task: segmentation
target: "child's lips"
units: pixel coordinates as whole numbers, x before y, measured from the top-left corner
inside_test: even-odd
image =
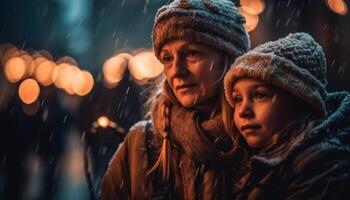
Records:
[[[247,124],[249,125],[245,125],[241,127],[241,132],[251,132],[257,130],[261,128],[261,126],[256,124]]]

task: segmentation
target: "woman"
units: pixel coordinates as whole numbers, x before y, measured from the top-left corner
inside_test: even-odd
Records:
[[[233,155],[236,150],[236,143],[226,132],[223,125],[221,115],[221,106],[225,101],[223,97],[223,76],[226,72],[227,66],[233,59],[247,51],[249,47],[248,36],[243,26],[244,20],[233,3],[227,0],[177,0],[159,9],[156,15],[153,31],[153,46],[156,57],[164,64],[164,71],[165,79],[160,90],[154,97],[151,112],[152,122],[143,121],[135,125],[126,137],[123,144],[117,151],[111,162],[103,181],[101,192],[101,199],[228,199],[232,194],[232,180],[234,176]]]
[[[322,49],[308,33],[295,33],[273,42],[269,42],[259,46],[237,59],[227,74],[224,81],[226,97],[233,110],[231,115],[225,119],[225,124],[230,126],[244,138],[253,155],[248,159],[246,171],[235,185],[235,199],[349,199],[350,170],[350,95],[346,92],[328,93],[325,88],[327,83],[325,57]]]

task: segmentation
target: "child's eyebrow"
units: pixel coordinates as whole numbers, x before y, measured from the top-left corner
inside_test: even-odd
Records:
[[[256,89],[260,87],[263,87],[270,88],[269,85],[263,83],[260,83],[256,84],[249,86],[249,89]],[[232,91],[233,92],[238,92],[238,91],[237,87],[234,87]]]

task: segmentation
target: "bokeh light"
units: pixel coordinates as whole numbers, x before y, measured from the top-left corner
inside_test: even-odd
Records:
[[[239,10],[242,15],[246,20],[246,22],[244,26],[247,32],[250,32],[254,30],[257,26],[259,22],[259,16],[257,15],[249,14],[255,12],[252,8],[248,7],[240,7]],[[246,10],[250,10],[250,12],[246,12]]]
[[[62,63],[58,65],[57,66],[53,71],[52,76],[52,80],[57,88],[60,88],[66,90],[66,92],[71,93],[69,94],[74,94],[73,90],[71,88],[71,83],[76,71],[79,71],[79,68],[70,64],[66,63]]]
[[[115,56],[106,60],[103,66],[103,77],[105,82],[110,86],[115,86],[123,79],[125,72],[127,68],[128,61],[124,57],[120,56]]]
[[[265,2],[262,0],[240,0],[240,5],[242,6],[241,8],[247,13],[251,15],[258,15],[264,11],[265,7]]]
[[[26,72],[26,63],[24,59],[20,57],[13,57],[6,62],[4,70],[5,75],[8,80],[13,83],[17,82],[23,78]]]
[[[39,96],[40,92],[40,88],[38,83],[33,79],[26,79],[20,84],[18,92],[19,94],[19,96],[23,103],[27,104],[31,104],[35,101],[36,101]]]
[[[44,86],[48,86],[52,84],[53,82],[51,76],[52,78],[52,74],[56,66],[57,65],[53,62],[49,60],[45,60],[42,62],[36,67],[35,72],[35,77],[38,82],[42,85]]]
[[[35,70],[35,64],[33,58],[27,54],[22,55],[20,57],[24,60],[26,64],[26,68],[25,77],[28,77],[32,76]]]
[[[74,77],[76,73],[80,71],[80,70],[77,66],[71,65],[65,65],[64,68],[60,74],[59,79],[60,85],[67,93],[71,95],[75,94],[75,93],[72,87],[72,82]]]
[[[60,84],[59,77],[66,65],[69,65],[66,63],[60,63],[62,64],[58,64],[54,69],[52,73],[52,81],[57,88],[62,88]]]
[[[345,0],[326,0],[326,3],[329,8],[334,12],[338,14],[343,15],[347,14],[348,9],[346,4],[347,3],[343,1]]]
[[[76,73],[75,72],[72,83],[72,88],[75,93],[80,96],[84,96],[88,94],[92,89],[94,84],[94,80],[92,75],[89,72],[85,71],[80,71]]]
[[[102,116],[98,118],[97,121],[97,122],[99,125],[100,126],[104,128],[107,128],[108,127],[110,122],[109,118],[105,116]]]
[[[129,60],[128,67],[129,70],[134,79],[138,81],[144,82],[148,80],[156,77],[160,75],[163,71],[164,67],[158,60],[155,56],[153,52],[149,51],[145,51],[137,54],[132,58]]]

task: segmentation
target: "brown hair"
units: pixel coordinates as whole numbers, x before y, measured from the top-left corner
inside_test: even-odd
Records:
[[[264,146],[262,150],[265,151],[274,152],[274,156],[280,154],[284,150],[289,148],[297,143],[301,142],[304,138],[311,130],[315,125],[317,117],[314,110],[306,102],[294,95],[289,92],[275,86],[269,85],[274,88],[282,95],[287,95],[291,102],[293,102],[293,107],[297,108],[294,118],[291,122],[282,127],[277,133],[273,135],[270,141]],[[234,141],[238,141],[242,138],[234,123],[233,114],[234,116],[234,109],[227,103],[223,110],[223,121],[225,128],[232,136]],[[241,143],[236,145],[239,146],[243,145],[244,146],[248,144]],[[243,152],[248,156],[248,149]],[[282,143],[287,145],[277,145]],[[241,161],[248,159],[247,157]]]

